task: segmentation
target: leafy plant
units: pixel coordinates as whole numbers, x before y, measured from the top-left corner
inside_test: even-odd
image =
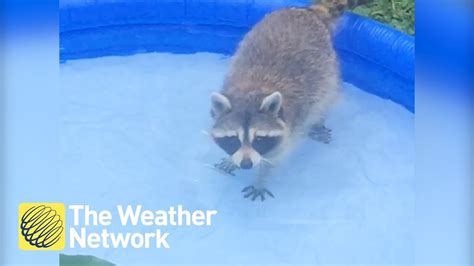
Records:
[[[415,7],[414,0],[373,0],[367,4],[356,7],[353,11],[358,14],[369,17],[392,26],[411,35],[415,35]]]
[[[95,256],[81,255],[70,255],[60,254],[59,261],[59,265],[62,266],[113,266],[116,264],[94,257]]]

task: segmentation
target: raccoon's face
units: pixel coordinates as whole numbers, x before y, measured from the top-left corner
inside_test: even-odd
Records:
[[[216,93],[212,94],[212,108],[211,113],[215,120],[215,123],[211,131],[211,135],[218,146],[231,156],[233,163],[243,169],[249,169],[259,164],[265,156],[270,154],[278,149],[284,141],[286,134],[286,127],[282,117],[282,96],[279,92],[275,92],[259,101],[256,96],[253,100],[248,98],[244,100],[235,99],[231,100],[222,94]]]

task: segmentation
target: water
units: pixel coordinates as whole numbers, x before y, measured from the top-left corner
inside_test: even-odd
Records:
[[[269,182],[269,188],[276,197],[264,202],[253,202],[242,198],[240,190],[252,182],[253,172],[239,172],[233,177],[220,174],[204,166],[219,161],[224,155],[202,131],[210,128],[212,122],[209,115],[209,95],[220,88],[229,63],[229,58],[214,54],[179,55],[163,54],[144,54],[126,57],[115,57],[70,61],[60,67],[61,92],[59,135],[60,139],[59,180],[56,187],[71,188],[55,194],[57,200],[70,204],[88,204],[97,209],[113,209],[118,204],[140,204],[151,210],[163,209],[180,204],[189,209],[215,209],[219,211],[211,227],[190,227],[168,228],[170,250],[143,249],[137,250],[91,249],[87,250],[67,249],[66,254],[92,254],[122,265],[153,262],[166,263],[312,263],[411,263],[414,259],[414,237],[412,229],[414,222],[414,116],[399,105],[367,93],[348,84],[344,84],[344,96],[328,117],[327,124],[333,131],[333,141],[328,145],[307,140],[281,165]],[[119,225],[112,225],[110,230],[124,230]]]

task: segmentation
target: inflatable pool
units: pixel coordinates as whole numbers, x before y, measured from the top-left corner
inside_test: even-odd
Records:
[[[315,264],[413,264],[415,208],[414,143],[414,38],[376,22],[348,13],[341,20],[335,36],[335,44],[340,56],[345,80],[355,86],[346,83],[341,103],[327,121],[333,132],[333,142],[326,144],[308,140],[296,150],[272,178],[269,189],[276,197],[262,202],[245,199],[240,191],[254,180],[254,173],[241,171],[234,176],[224,175],[208,167],[226,155],[201,131],[209,129],[209,94],[219,88],[237,44],[244,34],[269,11],[289,6],[307,6],[306,0],[60,0],[60,66],[51,65],[51,76],[32,69],[23,52],[9,58],[18,59],[9,75],[18,85],[9,85],[6,109],[8,146],[4,152],[10,156],[6,162],[8,191],[6,217],[18,217],[18,202],[63,202],[66,206],[88,204],[92,210],[113,212],[113,223],[108,226],[86,225],[81,214],[79,225],[75,225],[72,210],[66,209],[66,248],[60,253],[91,255],[122,265],[151,264],[174,265]],[[165,210],[180,205],[190,210],[219,210],[217,220],[207,227],[185,227],[121,224],[117,211],[118,205],[140,206],[147,210]],[[124,248],[81,246],[77,236],[71,245],[71,227],[78,232],[100,233],[103,228],[112,233],[151,233],[159,229],[169,234],[170,249]],[[5,232],[7,261],[19,264],[57,264],[59,252],[26,252],[18,249],[17,220],[8,218]],[[40,45],[28,50],[41,56],[33,62],[40,71],[53,53],[44,52],[43,39],[38,38]],[[46,92],[37,93],[37,79]]]
[[[60,59],[63,63],[68,60],[116,55],[127,55],[150,52],[194,53],[199,52],[208,52],[226,54],[232,54],[245,33],[268,12],[290,6],[308,6],[309,0],[241,0],[225,1],[191,0],[136,1],[120,0],[113,1],[103,0],[92,1],[78,0],[63,0],[60,5]],[[391,100],[414,112],[414,38],[375,21],[350,13],[346,13],[336,28],[334,40],[341,62],[344,80],[380,97]]]

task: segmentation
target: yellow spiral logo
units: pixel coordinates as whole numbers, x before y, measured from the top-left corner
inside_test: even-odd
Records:
[[[20,248],[30,250],[58,250],[64,248],[65,238],[65,225],[63,220],[64,214],[64,205],[60,203],[36,203],[25,203],[20,205],[19,212],[19,239]]]

